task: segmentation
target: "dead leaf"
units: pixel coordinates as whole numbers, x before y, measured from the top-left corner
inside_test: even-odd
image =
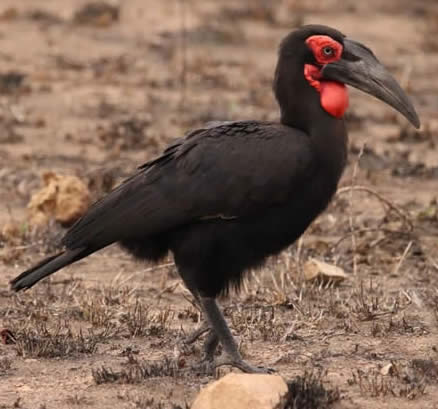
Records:
[[[394,370],[393,365],[394,364],[390,363],[384,366],[380,369],[380,373],[385,376],[390,375],[392,374]]]
[[[37,226],[41,226],[47,223],[52,217],[58,222],[63,225],[69,226],[82,216],[88,208],[90,204],[90,194],[86,184],[81,181],[78,177],[70,175],[59,175],[52,172],[46,172],[43,176],[43,180],[45,185],[42,189],[33,195],[28,206],[30,224]]]
[[[348,278],[348,275],[344,272],[342,268],[312,258],[305,263],[303,267],[304,276],[307,281],[311,281],[317,279],[321,279],[326,281],[339,282],[344,280]]]

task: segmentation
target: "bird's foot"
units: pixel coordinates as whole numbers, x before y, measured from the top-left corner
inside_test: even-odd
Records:
[[[193,343],[205,333],[208,332],[208,334],[205,340],[203,345],[204,357],[202,361],[213,361],[216,350],[219,344],[219,340],[217,336],[210,328],[206,323],[204,323],[185,338],[184,343],[186,345],[190,345]]]
[[[194,367],[201,373],[207,375],[213,375],[215,370],[216,369],[222,366],[230,366],[238,369],[245,373],[256,374],[272,374],[276,372],[273,368],[267,368],[260,366],[254,366],[241,359],[234,359],[229,357],[225,355],[220,357],[216,359],[212,359],[208,356],[205,356],[201,362]]]
[[[248,363],[242,359],[237,359],[226,356],[221,356],[216,360],[215,364],[215,368],[222,366],[228,365],[236,368],[241,370],[242,372],[247,373],[272,374],[276,371],[271,368],[267,368],[260,366],[254,366]]]
[[[189,345],[193,343],[205,333],[208,331],[210,331],[210,327],[205,323],[203,323],[200,327],[196,329],[186,337],[184,342]]]

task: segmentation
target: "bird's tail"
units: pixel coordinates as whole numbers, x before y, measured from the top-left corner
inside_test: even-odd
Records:
[[[46,258],[33,267],[22,273],[10,282],[12,290],[17,291],[30,288],[39,281],[49,275],[53,274],[58,270],[85,257],[94,251],[86,247],[82,247],[77,249],[67,249],[55,255]]]

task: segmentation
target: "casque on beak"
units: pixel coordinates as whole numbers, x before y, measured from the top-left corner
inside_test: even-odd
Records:
[[[416,128],[420,128],[420,121],[416,112],[409,98],[394,78],[384,67],[370,50],[359,42],[345,39],[343,53],[340,60],[325,65],[321,71],[321,74],[324,79],[337,81],[354,87],[376,97],[391,106],[407,118]]]

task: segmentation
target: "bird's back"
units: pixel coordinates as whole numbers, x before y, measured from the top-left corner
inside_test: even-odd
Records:
[[[197,274],[197,284],[213,295],[223,292],[231,282],[239,283],[242,271],[259,264],[269,255],[276,253],[295,241],[313,220],[327,205],[336,188],[340,173],[333,173],[331,168],[344,166],[335,158],[328,164],[318,159],[318,149],[309,135],[290,127],[275,123],[252,121],[233,122],[195,131],[172,145],[158,158],[142,166],[137,173],[92,207],[88,213],[65,235],[64,242],[68,248],[85,247],[100,248],[117,241],[139,258],[156,260],[172,250],[180,269],[189,271],[184,275]]]

